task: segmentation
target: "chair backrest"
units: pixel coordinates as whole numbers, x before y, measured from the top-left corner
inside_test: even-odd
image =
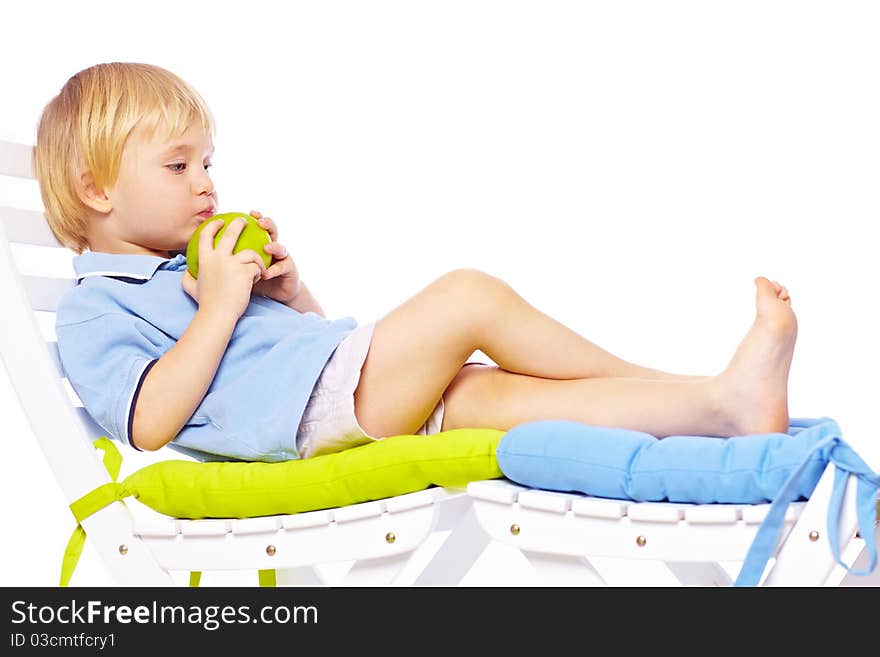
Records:
[[[0,351],[12,385],[55,476],[68,500],[72,501],[101,484],[110,480],[92,444],[92,440],[106,433],[88,414],[66,379],[59,356],[54,331],[54,314],[61,296],[76,283],[71,266],[68,274],[60,276],[32,275],[23,272],[22,261],[45,257],[50,261],[74,253],[57,242],[42,212],[7,206],[5,200],[0,205],[0,305],[3,318],[0,322]],[[32,147],[22,144],[0,141],[0,175],[33,180]]]

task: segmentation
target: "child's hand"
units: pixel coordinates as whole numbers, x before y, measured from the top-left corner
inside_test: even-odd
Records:
[[[214,242],[217,234],[224,224],[220,219],[205,225],[199,236],[199,276],[196,280],[189,271],[184,272],[181,282],[184,291],[198,303],[200,309],[205,308],[236,320],[243,314],[249,302],[254,285],[267,270],[262,259],[254,250],[246,249],[234,254],[232,250],[246,223],[244,219],[238,218],[230,223],[215,247]]]
[[[261,278],[253,287],[253,293],[274,299],[282,303],[287,304],[295,298],[300,290],[300,279],[297,268],[284,246],[277,242],[277,227],[271,218],[262,216],[260,212],[253,210],[249,213],[257,219],[260,226],[268,231],[272,241],[263,247],[265,252],[272,256],[272,264],[262,272]]]

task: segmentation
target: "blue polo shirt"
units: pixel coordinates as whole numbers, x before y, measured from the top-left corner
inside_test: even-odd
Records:
[[[89,414],[111,437],[131,445],[133,413],[142,381],[154,363],[178,341],[192,320],[199,305],[182,289],[181,280],[187,266],[183,253],[168,259],[155,256],[86,252],[72,259],[78,283],[64,295],[57,308],[56,327],[59,353],[66,376]],[[335,348],[358,324],[352,316],[330,321],[312,312],[301,313],[267,297],[254,296],[238,321],[206,395],[169,446],[199,460],[281,461],[297,458],[295,435],[314,384]]]

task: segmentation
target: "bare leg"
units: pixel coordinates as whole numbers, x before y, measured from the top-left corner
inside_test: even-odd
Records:
[[[663,381],[634,378],[548,379],[512,373],[497,367],[485,365],[464,368],[444,393],[445,410],[442,430],[469,427],[488,427],[505,430],[526,422],[549,419],[569,420],[600,426],[624,428],[643,431],[659,437],[671,435],[702,435],[731,436],[736,429],[726,413],[717,383],[712,376],[705,381]]]
[[[355,396],[355,408],[360,423],[369,434],[379,437],[413,432],[422,424],[474,350],[481,349],[506,371],[533,379],[579,379],[634,373],[631,365],[605,352],[562,325],[531,308],[502,281],[473,270],[457,270],[439,279],[378,322]],[[727,395],[738,396],[745,405],[749,398],[737,383],[742,377],[719,378],[653,382],[683,385],[682,393],[706,395],[706,390],[723,390]],[[594,389],[625,397],[635,390],[649,391],[654,389],[637,382],[632,390],[608,383],[588,388],[578,383],[571,387],[584,394]],[[775,413],[779,408],[778,377],[774,377],[769,406]],[[683,408],[666,400],[663,412],[681,417]],[[492,426],[499,416],[492,416],[474,426]],[[588,398],[580,397],[576,406],[592,406]],[[457,411],[454,401],[451,416],[453,422]],[[564,395],[571,405],[575,403],[572,395]],[[788,416],[784,400],[782,413]],[[673,389],[655,388],[669,393]],[[638,394],[632,401],[639,404]],[[750,424],[759,424],[757,417]],[[707,385],[696,387],[701,381]]]
[[[491,333],[486,335],[486,344],[478,347],[505,369],[517,373],[556,379],[567,379],[605,377],[630,377],[663,380],[694,381],[704,380],[708,377],[675,374],[631,363],[603,349],[568,327],[532,306],[505,282],[483,274],[486,279],[482,284],[501,306],[501,321],[493,324]]]
[[[506,283],[493,277],[487,277],[483,284],[488,290],[487,294],[501,306],[501,321],[494,322],[490,331],[486,332],[479,348],[492,358],[500,367],[511,372],[546,378],[561,379],[621,377],[676,381],[704,381],[711,377],[675,374],[631,363],[606,351],[569,328],[530,305]],[[771,284],[776,294],[784,301],[789,301],[788,290],[775,281]]]
[[[628,378],[602,378],[567,380],[546,379],[512,373],[496,367],[470,367],[461,370],[444,394],[445,412],[442,428],[491,427],[506,430],[521,423],[545,419],[565,419],[595,425],[640,430],[659,437],[671,435],[708,435],[725,437],[750,433],[782,432],[788,428],[787,381],[797,328],[786,289],[765,279],[757,279],[757,318],[726,369],[718,376],[699,381],[663,381]]]

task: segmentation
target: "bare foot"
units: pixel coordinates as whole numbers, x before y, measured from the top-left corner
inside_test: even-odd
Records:
[[[787,398],[787,384],[797,333],[797,321],[787,289],[777,282],[759,276],[756,280],[756,319],[736,351],[729,365],[717,378],[721,395],[723,413],[731,436],[758,433],[787,432],[789,425]]]

